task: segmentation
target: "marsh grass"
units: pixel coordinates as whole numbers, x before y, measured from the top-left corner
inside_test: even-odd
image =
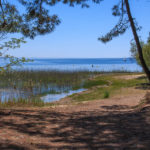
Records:
[[[11,71],[3,73],[0,74],[0,105],[9,105],[7,106],[16,105],[35,105],[35,106],[39,104],[40,106],[44,104],[43,103],[40,99],[41,96],[44,96],[48,94],[59,94],[63,92],[67,93],[70,90],[74,90],[79,89],[83,87],[84,83],[88,78],[92,78],[95,75],[100,73],[96,72],[83,71],[77,72],[69,72],[63,71],[65,72],[55,71],[49,71],[45,70],[39,71],[26,70],[24,71]],[[8,89],[10,94],[7,93]]]
[[[123,88],[128,87],[132,87],[142,83],[146,82],[145,78],[134,79],[130,80],[116,79],[115,76],[139,74],[140,73],[133,73],[123,72],[119,73],[115,72],[110,72],[106,73],[102,72],[88,72],[90,71],[69,72],[63,71],[65,72],[55,71],[46,71],[48,70],[42,71],[44,70],[40,71],[24,70],[26,71],[11,71],[0,74],[0,107],[15,106],[38,106],[53,105],[50,103],[45,103],[39,98],[48,94],[59,94],[63,92],[67,92],[66,93],[70,90],[74,90],[82,88],[90,89],[88,93],[85,92],[81,94],[74,94],[70,96],[74,101],[79,102],[98,99],[99,98],[108,98],[112,96],[115,92],[123,87]],[[18,96],[16,98],[12,95],[9,96],[11,97],[5,98],[5,94],[3,89],[7,89],[11,90],[12,93],[16,91],[18,92]],[[22,92],[24,92],[28,95],[22,95]]]
[[[45,105],[45,104],[40,98],[36,97],[35,98],[29,99],[25,99],[21,98],[17,99],[15,98],[3,101],[2,103],[0,100],[0,107],[4,108],[7,107],[17,106],[20,107],[20,106],[23,107],[30,107],[34,106],[41,107]]]

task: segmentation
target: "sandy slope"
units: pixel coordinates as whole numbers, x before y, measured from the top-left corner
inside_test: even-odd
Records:
[[[0,110],[0,150],[17,150],[30,149],[34,150],[43,149],[48,150],[46,149],[59,150],[69,149],[98,150],[96,149],[105,150],[150,150],[150,109],[148,106],[140,110],[134,110],[132,106],[136,106],[139,102],[144,96],[146,91],[135,90],[129,94],[123,95],[119,97],[114,97],[110,99],[104,100],[98,100],[81,104],[68,106],[64,105],[54,108],[29,108],[6,110]]]

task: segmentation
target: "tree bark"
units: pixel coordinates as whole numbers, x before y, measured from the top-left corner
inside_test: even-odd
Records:
[[[125,0],[125,3],[127,12],[131,27],[134,37],[137,47],[140,61],[143,69],[146,74],[149,81],[150,83],[150,71],[145,62],[142,51],[142,47],[141,47],[139,38],[137,32],[134,21],[133,20],[129,4],[128,0]]]

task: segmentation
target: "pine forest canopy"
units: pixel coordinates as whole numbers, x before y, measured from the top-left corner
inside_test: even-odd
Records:
[[[90,1],[84,0],[30,0],[13,0],[13,2],[9,0],[0,0],[0,32],[1,38],[4,36],[9,33],[20,33],[24,36],[22,37],[27,37],[33,39],[38,35],[43,35],[51,32],[54,31],[55,27],[60,24],[60,21],[57,15],[49,13],[50,9],[50,7],[54,6],[58,3],[61,3],[66,4],[70,6],[81,5],[81,7],[89,7],[88,2]],[[112,15],[116,17],[118,17],[118,22],[110,32],[109,32],[104,36],[99,37],[98,39],[103,42],[105,43],[111,41],[113,38],[118,36],[126,32],[126,30],[130,28],[131,27],[134,37],[139,55],[139,58],[142,66],[150,82],[150,71],[147,66],[144,59],[142,52],[142,48],[140,44],[140,41],[138,36],[137,31],[141,29],[141,27],[137,24],[136,20],[132,16],[130,9],[129,0],[116,0],[116,5],[112,6]],[[24,40],[13,39],[10,43],[13,45],[9,44],[8,48],[12,48],[15,43],[19,47],[21,42],[24,42]],[[106,1],[104,0],[92,0],[93,3],[99,4],[103,1]],[[19,7],[24,8],[23,12],[19,10]],[[3,48],[7,48],[7,44],[2,47]]]
[[[58,0],[14,0],[12,4],[10,0],[0,0],[0,30],[1,34],[14,33],[22,33],[24,37],[28,37],[32,39],[37,35],[41,35],[52,32],[55,28],[56,26],[60,24],[60,21],[57,15],[53,14],[51,16],[49,12],[50,8],[59,2],[61,2],[65,4],[70,4],[68,5],[73,6],[76,4],[81,4],[82,7],[88,7],[85,0],[69,0],[71,1],[66,0],[62,1]],[[21,5],[21,8],[23,5],[24,9],[24,12],[22,12],[18,9]],[[94,2],[99,3],[101,0],[96,1],[94,0]]]
[[[87,0],[62,0],[64,1],[58,0],[14,0],[13,3],[9,0],[0,0],[0,30],[1,34],[14,33],[22,33],[24,37],[28,37],[32,39],[37,35],[41,35],[52,32],[55,28],[56,26],[60,24],[60,21],[57,15],[53,14],[51,15],[49,12],[51,7],[55,5],[60,2],[64,4],[68,4],[70,6],[81,5],[81,7],[89,7],[88,2]],[[129,27],[129,20],[126,11],[124,0],[118,0],[118,2],[112,9],[112,14],[119,17],[119,20],[116,26],[105,36],[99,38],[101,41],[106,42],[112,40],[112,38],[119,35],[119,34],[123,34]],[[98,4],[105,0],[93,0],[93,2]],[[21,12],[18,8],[23,6],[25,11]]]

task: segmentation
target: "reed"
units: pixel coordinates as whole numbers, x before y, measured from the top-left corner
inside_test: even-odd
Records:
[[[41,104],[40,97],[45,95],[48,94],[58,94],[62,92],[67,92],[70,90],[78,89],[83,87],[83,84],[87,79],[92,77],[100,73],[96,72],[82,71],[69,72],[65,71],[60,71],[38,70],[32,71],[34,70],[23,70],[21,71],[13,70],[11,71],[5,72],[0,74],[0,105],[4,104],[9,106],[14,105],[21,105],[25,104],[36,105],[36,101]]]
[[[85,88],[88,89],[94,87],[101,87],[104,85],[109,85],[109,81],[111,81],[111,78],[107,79],[108,76],[113,76],[118,74],[131,74],[125,71],[121,72],[122,71],[114,72],[101,72],[79,71],[60,71],[52,70],[54,71],[44,70],[21,70],[19,71],[15,70],[11,70],[13,71],[3,72],[5,73],[0,73],[0,106],[4,107],[5,106],[42,106],[46,104],[39,98],[48,94],[58,94],[63,92],[67,92],[70,90],[76,90],[81,88]],[[98,76],[98,81],[96,77],[96,79],[92,80],[90,79],[92,78],[99,74],[103,75],[99,78]],[[107,93],[101,89],[100,91],[104,93],[104,97],[109,97]],[[90,98],[90,96],[88,96],[84,99]],[[115,82],[115,84],[119,84],[121,83]],[[77,100],[80,100],[79,96]]]

